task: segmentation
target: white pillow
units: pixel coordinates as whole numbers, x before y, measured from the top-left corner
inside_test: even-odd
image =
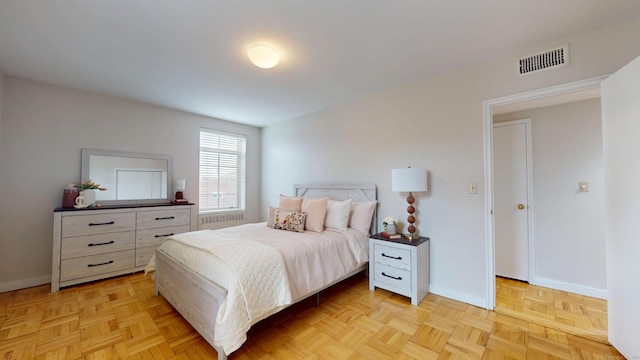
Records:
[[[301,211],[307,214],[306,216],[305,229],[308,230],[320,233],[323,233],[324,229],[324,222],[326,214],[327,209],[328,197],[318,198],[306,198],[306,197],[302,199]]]
[[[327,211],[325,221],[325,227],[340,230],[347,230],[352,202],[352,200],[350,199],[343,201],[338,201],[330,199],[328,200]]]
[[[368,235],[370,230],[372,219],[377,202],[378,201],[372,201],[368,202],[353,202],[351,208],[349,223],[349,227],[359,231],[363,234]]]
[[[271,206],[269,206],[268,209],[268,215],[267,222],[266,226],[272,228],[273,228],[274,223],[275,219],[275,211],[279,209]]]

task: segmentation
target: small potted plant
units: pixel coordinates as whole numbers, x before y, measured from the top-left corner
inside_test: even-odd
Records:
[[[396,234],[396,226],[398,222],[397,218],[392,216],[388,216],[383,219],[384,232],[390,235]]]
[[[71,181],[66,188],[71,189],[77,189],[79,192],[79,194],[74,201],[75,202],[74,207],[85,207],[94,206],[95,202],[95,190],[104,191],[108,189],[97,184],[92,181],[93,180],[89,180],[85,182],[81,182]],[[80,201],[76,200],[80,197],[83,199]]]

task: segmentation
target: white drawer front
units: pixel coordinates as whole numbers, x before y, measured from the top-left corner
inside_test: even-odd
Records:
[[[131,231],[135,230],[135,222],[136,216],[134,212],[128,213],[98,214],[71,216],[66,216],[62,218],[62,238],[69,237],[109,233],[118,232]]]
[[[188,225],[190,222],[190,209],[171,209],[169,210],[147,211],[137,213],[137,229],[145,229],[183,225]]]
[[[60,280],[65,281],[121,270],[132,268],[134,264],[135,250],[124,251],[69,259],[61,260],[61,273]]]
[[[66,259],[112,252],[135,249],[135,231],[124,232],[103,234],[89,236],[71,237],[62,239],[61,258]]]
[[[146,229],[137,231],[136,240],[136,247],[158,246],[162,244],[167,237],[177,234],[187,232],[189,231],[189,225],[180,225],[182,226],[177,226],[158,228]]]
[[[374,254],[376,263],[383,264],[394,267],[402,269],[411,270],[411,259],[410,250],[376,244]]]
[[[152,246],[150,247],[137,248],[136,250],[135,265],[137,267],[142,266],[146,266],[149,262],[155,252],[157,248],[156,246]]]
[[[375,280],[377,283],[386,284],[405,291],[411,291],[411,273],[410,271],[397,268],[377,263],[375,266]]]

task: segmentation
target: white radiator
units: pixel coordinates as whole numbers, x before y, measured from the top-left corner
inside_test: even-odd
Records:
[[[198,230],[210,229],[213,230],[218,229],[245,224],[246,222],[244,218],[244,212],[231,212],[228,213],[202,214],[198,216]]]

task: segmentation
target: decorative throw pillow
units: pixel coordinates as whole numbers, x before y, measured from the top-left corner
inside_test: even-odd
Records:
[[[276,209],[273,227],[275,229],[280,229],[289,231],[304,232],[304,226],[306,218],[306,213],[302,212],[298,212]]]
[[[350,199],[343,201],[339,201],[328,199],[327,210],[325,221],[325,228],[331,228],[341,230],[347,230],[350,214],[352,204],[352,200]]]
[[[361,233],[366,235],[370,233],[370,229],[373,215],[376,207],[377,201],[372,201],[368,202],[353,202],[351,208],[349,223],[349,227],[350,227],[361,232]]]
[[[268,208],[268,215],[267,222],[266,226],[272,228],[273,228],[274,223],[275,219],[275,212],[277,209],[277,208],[270,206]]]
[[[301,197],[291,197],[280,194],[280,199],[278,208],[280,209],[284,209],[292,211],[297,211],[297,212],[301,211],[301,209],[303,198]]]
[[[327,211],[328,197],[322,198],[303,198],[301,210],[307,214],[305,229],[316,232],[321,233],[324,231],[324,221]]]

